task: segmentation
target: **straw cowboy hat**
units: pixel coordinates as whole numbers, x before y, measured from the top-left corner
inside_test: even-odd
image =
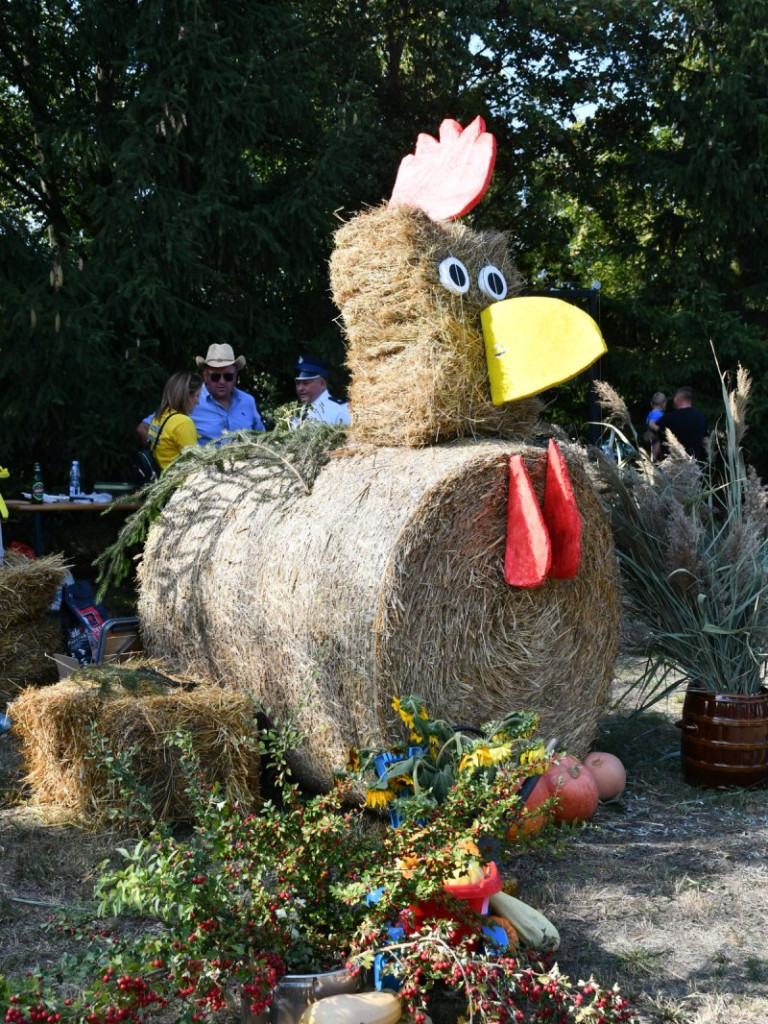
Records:
[[[213,344],[209,346],[206,357],[196,356],[196,362],[199,368],[206,367],[218,368],[226,366],[234,365],[237,370],[241,370],[246,365],[246,359],[242,355],[235,358],[234,352],[232,348],[229,344]]]

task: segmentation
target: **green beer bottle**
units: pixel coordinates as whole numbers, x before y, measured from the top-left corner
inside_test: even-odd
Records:
[[[32,501],[39,502],[43,502],[44,485],[40,463],[35,461],[33,469],[33,479],[31,495],[32,497]]]

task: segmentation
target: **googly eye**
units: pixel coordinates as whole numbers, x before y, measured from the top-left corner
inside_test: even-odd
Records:
[[[492,265],[486,265],[480,272],[478,278],[478,286],[480,290],[494,300],[501,300],[505,298],[508,290],[506,281],[501,271],[496,267]]]
[[[464,264],[454,257],[448,257],[440,263],[438,270],[440,283],[450,292],[461,295],[466,293],[470,286],[470,276]]]

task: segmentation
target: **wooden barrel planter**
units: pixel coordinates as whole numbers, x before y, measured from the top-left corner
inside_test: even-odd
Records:
[[[734,786],[746,788],[768,784],[768,691],[756,695],[724,694],[689,689],[685,696],[682,720],[675,724],[682,730],[681,741],[683,779],[689,784],[707,788]]]

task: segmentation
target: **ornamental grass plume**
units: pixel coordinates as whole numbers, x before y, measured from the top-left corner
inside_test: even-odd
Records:
[[[745,460],[741,444],[746,428],[746,413],[751,381],[748,372],[739,366],[733,386],[719,367],[724,413],[720,426],[709,436],[706,462],[697,462],[672,440],[668,457],[656,465],[643,455],[631,464],[618,465],[598,455],[596,469],[608,510],[622,573],[627,646],[630,652],[646,656],[645,668],[632,689],[639,689],[642,708],[650,707],[679,686],[722,693],[755,694],[763,688],[768,645],[768,490]]]

